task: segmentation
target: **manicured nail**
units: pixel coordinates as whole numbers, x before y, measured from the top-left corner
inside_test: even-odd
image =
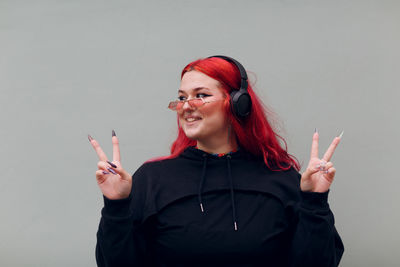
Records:
[[[107,161],[113,168],[117,168],[117,166],[116,165],[109,161]]]
[[[318,129],[316,127],[314,133],[318,133]]]
[[[93,139],[89,134],[88,136],[89,142],[93,140]]]
[[[112,130],[112,136],[116,136],[115,132],[116,131]]]
[[[109,168],[107,168],[111,173],[116,174],[117,174],[113,169]]]
[[[342,131],[342,133],[337,137],[342,138],[344,131]]]
[[[103,174],[109,174],[109,172],[103,170],[103,172],[102,170]]]

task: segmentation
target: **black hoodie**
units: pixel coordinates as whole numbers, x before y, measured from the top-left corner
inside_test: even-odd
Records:
[[[306,193],[300,191],[299,183],[301,175],[293,169],[286,171],[272,171],[268,169],[262,158],[257,158],[242,150],[220,157],[215,156],[190,146],[177,158],[145,163],[133,175],[132,192],[128,198],[120,200],[110,200],[104,197],[104,206],[97,236],[96,257],[98,266],[308,266],[337,266],[344,251],[342,242],[334,226],[334,218],[327,202],[328,193]]]

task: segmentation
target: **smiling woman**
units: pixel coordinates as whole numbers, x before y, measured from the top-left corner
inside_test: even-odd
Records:
[[[336,137],[322,158],[318,156],[318,131],[314,132],[309,165],[303,174],[298,173],[300,167],[296,159],[281,147],[279,140],[285,141],[273,130],[266,117],[262,103],[247,82],[247,76],[241,64],[232,58],[220,56],[193,61],[183,69],[177,100],[170,103],[168,107],[177,113],[179,131],[177,138],[172,145],[170,155],[144,163],[132,176],[121,167],[118,139],[113,131],[113,162],[109,161],[96,140],[88,136],[100,159],[96,177],[104,198],[104,206],[97,236],[96,257],[98,266],[338,266],[343,253],[343,245],[334,225],[334,218],[327,201],[330,186],[335,175],[335,168],[330,160],[342,136]]]

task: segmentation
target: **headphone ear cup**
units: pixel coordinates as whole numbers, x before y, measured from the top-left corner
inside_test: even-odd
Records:
[[[232,91],[230,97],[231,95],[231,104],[232,110],[234,114],[237,118],[242,119],[249,115],[251,108],[251,100],[250,96],[247,92],[247,91],[242,89],[238,91]]]
[[[252,102],[247,90],[248,88],[248,80],[246,72],[243,66],[239,62],[232,58],[220,55],[208,57],[210,58],[214,57],[221,58],[229,62],[230,62],[236,66],[240,73],[241,80],[239,90],[232,91],[230,95],[231,99],[231,108],[234,115],[238,120],[243,119],[250,114]]]

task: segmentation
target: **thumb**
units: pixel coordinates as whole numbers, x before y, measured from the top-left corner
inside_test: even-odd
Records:
[[[312,166],[308,167],[305,171],[306,172],[303,172],[302,178],[309,179],[311,176],[312,175],[316,173],[320,170],[320,167],[318,166]]]
[[[119,174],[123,180],[130,180],[131,177],[130,174],[125,171],[119,163],[119,166],[118,166],[109,161],[107,161],[110,166],[109,169],[112,173],[112,171],[116,172],[113,174]]]

